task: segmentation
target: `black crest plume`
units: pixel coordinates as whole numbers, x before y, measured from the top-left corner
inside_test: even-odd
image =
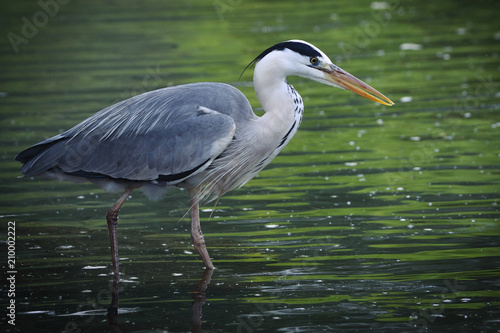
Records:
[[[242,73],[241,72],[240,78],[247,69],[252,67],[259,61],[263,58],[270,53],[274,51],[280,51],[285,49],[289,49],[293,51],[308,57],[318,57],[322,55],[314,48],[307,44],[303,43],[299,41],[286,41],[274,45],[265,50],[246,66]]]

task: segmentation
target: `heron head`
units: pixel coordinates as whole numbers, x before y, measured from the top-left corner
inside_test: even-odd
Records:
[[[276,73],[281,72],[285,77],[289,75],[296,75],[317,81],[321,83],[352,91],[357,94],[370,100],[386,105],[390,106],[394,104],[391,100],[369,85],[332,63],[326,54],[313,45],[301,40],[290,40],[275,45],[265,50],[246,67],[245,70],[249,67],[266,58],[266,63],[271,64],[271,68],[276,68]]]

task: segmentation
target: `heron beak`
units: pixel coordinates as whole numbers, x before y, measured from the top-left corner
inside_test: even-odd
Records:
[[[363,97],[381,104],[391,106],[395,103],[378,91],[364,82],[340,68],[330,63],[329,68],[322,68],[322,70],[325,74],[325,79],[340,87],[344,89],[349,90]]]

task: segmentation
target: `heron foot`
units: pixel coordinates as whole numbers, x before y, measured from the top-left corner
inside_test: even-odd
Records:
[[[126,190],[118,200],[109,210],[106,215],[108,229],[110,240],[111,252],[113,268],[113,272],[116,279],[119,275],[118,250],[117,230],[118,220],[118,214],[120,209],[129,196],[133,190],[132,188]]]
[[[195,249],[202,259],[206,268],[209,269],[214,269],[214,267],[207,250],[203,234],[202,235],[201,227],[199,223],[199,218],[196,224],[194,220],[192,221],[191,238]]]
[[[200,256],[204,263],[206,269],[214,269],[213,265],[207,250],[203,234],[201,230],[200,220],[199,215],[199,209],[198,194],[201,188],[192,188],[187,190],[190,196],[191,210],[191,238],[195,249]]]
[[[111,208],[106,215],[108,231],[110,239],[111,251],[113,270],[114,275],[117,276],[119,275],[118,252],[117,230],[118,220],[118,211],[114,210]]]

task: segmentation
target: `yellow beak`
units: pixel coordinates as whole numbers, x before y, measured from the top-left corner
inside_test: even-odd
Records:
[[[330,65],[328,69],[324,68],[320,69],[325,73],[325,79],[340,87],[351,91],[361,96],[384,105],[392,106],[395,103],[378,91],[349,73],[334,65]]]

